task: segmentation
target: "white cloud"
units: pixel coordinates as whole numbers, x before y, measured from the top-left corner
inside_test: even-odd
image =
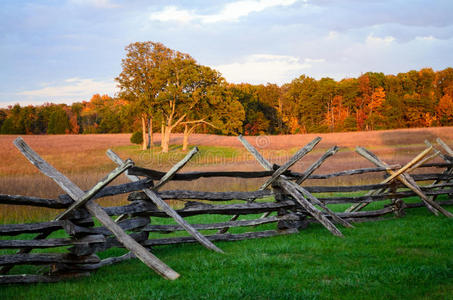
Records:
[[[167,6],[161,11],[150,14],[150,19],[165,22],[171,21],[182,22],[188,22],[198,20],[204,23],[226,22],[237,21],[239,18],[247,16],[254,12],[260,12],[269,8],[280,6],[290,6],[299,0],[247,0],[245,1],[237,1],[226,4],[218,13],[203,15],[198,14],[193,10],[180,9],[174,6]]]
[[[166,6],[162,11],[154,13],[151,14],[150,19],[152,20],[156,20],[164,22],[173,21],[183,22],[184,23],[192,21],[194,19],[196,19],[196,15],[191,11],[180,9],[175,6]]]
[[[392,36],[381,37],[377,37],[372,34],[371,34],[367,36],[366,41],[367,44],[386,45],[388,45],[392,43],[396,39]]]
[[[305,58],[304,61],[308,63],[320,63],[325,62],[325,58],[324,60],[323,58],[319,59]]]
[[[416,39],[427,41],[437,40],[436,39],[434,36],[430,35],[431,36],[417,36]]]
[[[114,81],[87,79],[79,78],[75,77],[64,80],[64,82],[47,86],[37,89],[19,92],[15,95],[38,99],[43,99],[43,101],[52,101],[54,100],[64,102],[68,101],[71,102],[76,101],[89,100],[93,94],[99,93],[100,94],[105,94],[114,95],[116,89]],[[32,100],[28,99],[28,101],[36,101]]]
[[[220,71],[226,79],[227,81],[237,83],[245,82],[255,84],[264,84],[268,82],[272,83],[281,84],[289,82],[297,76],[299,76],[302,70],[310,68],[312,66],[307,61],[301,62],[300,59],[292,56],[260,54],[247,56],[242,62],[236,62],[229,64],[214,66],[214,68]]]

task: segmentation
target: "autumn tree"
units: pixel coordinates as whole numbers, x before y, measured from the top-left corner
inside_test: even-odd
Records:
[[[291,134],[300,133],[301,129],[298,119],[297,107],[298,105],[296,101],[296,94],[293,88],[293,83],[288,83],[281,86],[282,93],[281,95],[282,109],[282,121],[285,126],[287,130],[284,132]]]
[[[54,110],[53,111],[50,116],[47,131],[47,133],[52,134],[62,134],[69,133],[70,129],[70,124],[69,119],[64,109],[60,106],[55,106]]]
[[[435,91],[437,99],[439,99],[443,97],[443,95],[448,94],[453,94],[447,90],[452,89],[453,89],[453,68],[450,67],[435,73],[435,77],[434,81]]]
[[[348,108],[343,106],[343,97],[340,95],[336,95],[328,105],[328,110],[325,115],[325,120],[326,124],[331,132],[338,131],[343,131],[344,127],[344,122],[349,116],[349,112]]]
[[[131,102],[130,109],[137,117],[141,119],[143,136],[143,141],[142,148],[146,149],[147,145],[146,140],[146,129],[152,130],[153,115],[155,112],[156,99],[167,85],[168,74],[163,71],[163,65],[168,72],[168,66],[175,54],[172,50],[159,43],[149,42],[137,42],[129,45],[124,49],[127,51],[126,58],[122,60],[122,72],[115,79],[118,83],[120,90],[119,96]],[[153,133],[149,132],[150,145]]]
[[[356,118],[357,126],[358,130],[364,130],[365,128],[366,113],[366,109],[371,100],[372,89],[371,89],[369,76],[366,74],[359,77],[358,80],[360,95],[356,99],[355,108],[356,106]]]
[[[321,122],[316,121],[323,121],[324,113],[319,116],[319,111],[325,109],[320,107],[321,105],[316,102],[315,94],[317,93],[318,84],[316,80],[304,75],[302,75],[294,80],[287,86],[284,96],[283,94],[284,102],[287,104],[284,113],[285,114],[284,118],[287,123],[291,133],[305,133],[310,132]]]
[[[354,78],[347,78],[338,82],[337,85],[336,94],[342,97],[342,108],[348,112],[348,116],[344,119],[343,126],[342,130],[347,131],[356,131],[358,128],[357,124],[356,111],[356,100],[359,94],[358,79]]]
[[[230,84],[229,89],[233,95],[242,105],[245,112],[245,118],[243,124],[243,132],[247,135],[255,135],[269,133],[275,133],[274,129],[277,123],[278,115],[277,111],[274,106],[273,101],[268,98],[272,95],[265,95],[264,89],[268,89],[262,85],[257,86],[249,84]]]
[[[222,79],[219,73],[205,66],[198,65],[194,59],[187,54],[170,50],[170,58],[164,66],[161,71],[166,80],[165,86],[159,93],[156,99],[155,108],[162,117],[163,125],[163,132],[161,148],[163,152],[168,152],[170,139],[171,134],[175,128],[181,125],[185,125],[186,134],[188,134],[189,128],[201,124],[211,124],[208,120],[210,114],[216,113],[216,105],[209,105],[214,98],[209,96],[212,92],[219,84]]]
[[[83,109],[83,104],[79,102],[75,102],[71,105],[70,112],[71,110],[70,123],[71,127],[71,131],[73,134],[77,134],[82,133],[81,122],[81,113]]]
[[[103,95],[95,94],[87,104],[84,110],[84,114],[95,114],[96,124],[96,132],[103,133],[118,133],[123,132],[123,129],[128,127],[127,124],[129,121],[128,115],[129,111],[129,103],[123,99],[119,98],[113,98],[107,95]]]
[[[384,116],[382,114],[383,105],[385,101],[386,94],[383,88],[381,87],[377,87],[373,92],[371,96],[371,99],[367,106],[367,117],[366,115],[367,126],[370,130],[374,130],[375,128],[376,123],[381,120]]]
[[[331,78],[325,77],[327,78],[322,78],[318,81],[318,85],[316,93],[314,95],[313,99],[309,108],[313,115],[313,123],[316,124],[309,132],[323,132],[328,131],[323,121],[323,117],[327,110],[329,105],[333,102],[333,100],[338,93],[337,88],[337,82]],[[345,114],[344,111],[339,113]],[[347,117],[347,115],[341,117]]]
[[[445,126],[449,126],[453,125],[453,76],[452,80],[447,83],[449,84],[444,84],[443,91],[443,95],[440,99],[436,107],[436,115],[440,125]]]
[[[330,78],[323,78],[318,81],[313,78],[302,75],[283,87],[282,97],[284,105],[284,119],[291,133],[324,132],[328,130],[325,124],[325,115],[328,109],[328,105],[332,100],[336,93],[336,82]]]
[[[7,118],[7,113],[4,109],[0,109],[0,130],[4,122]]]
[[[385,117],[383,121],[384,125],[384,129],[399,128],[403,127],[404,121],[403,115],[404,111],[404,103],[400,100],[403,94],[403,89],[400,78],[394,75],[386,75],[385,79],[386,89],[386,100],[383,106],[383,114]]]
[[[403,113],[405,123],[405,127],[425,127],[425,119],[426,113],[428,113],[426,105],[421,97],[417,92],[412,94],[408,94],[404,95],[403,100],[405,105],[404,114]]]
[[[17,121],[19,127],[22,133],[29,134],[35,134],[39,133],[39,129],[37,127],[37,116],[36,111],[37,111],[36,107],[35,107],[31,105],[27,105],[29,106],[22,107],[19,114]]]
[[[445,126],[446,125],[452,125],[453,123],[453,101],[452,97],[448,95],[444,95],[440,100],[436,108],[436,112],[439,119],[440,124]]]
[[[282,94],[282,90],[279,86],[275,84],[268,83],[265,85],[258,85],[257,87],[256,94],[259,102],[265,105],[269,108],[268,111],[267,118],[272,125],[269,133],[275,134],[276,133],[284,133],[283,114],[283,106],[284,104]]]
[[[202,104],[207,99],[206,94],[208,89],[212,86],[217,85],[217,75],[210,76],[215,73],[207,67],[198,65],[194,59],[189,55],[170,49],[159,43],[146,42],[142,43],[133,43],[126,47],[127,55],[122,61],[123,72],[116,78],[121,90],[120,95],[131,102],[131,109],[141,117],[143,135],[146,130],[146,119],[151,118],[148,123],[148,128],[152,131],[152,116],[157,114],[162,123],[162,131],[161,146],[163,152],[168,152],[171,133],[184,122],[194,125],[198,123],[207,122],[204,118],[197,120],[188,120],[188,116]],[[145,141],[142,148],[146,148]]]
[[[240,102],[234,97],[231,91],[226,88],[226,83],[220,74],[208,68],[206,71],[214,79],[211,85],[198,97],[203,97],[195,107],[187,115],[185,119],[181,124],[184,128],[183,147],[184,151],[188,149],[188,140],[190,135],[203,125],[208,126],[213,129],[216,133],[227,134],[236,134],[240,132],[245,115],[244,109]]]

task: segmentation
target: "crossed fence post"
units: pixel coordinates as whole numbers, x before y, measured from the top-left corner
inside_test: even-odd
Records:
[[[261,186],[260,190],[262,190],[274,182],[276,182],[285,192],[289,194],[311,215],[330,231],[334,235],[342,237],[343,235],[327,217],[321,212],[313,205],[318,205],[322,207],[326,213],[332,217],[332,219],[345,226],[352,227],[349,223],[339,217],[314,196],[302,187],[299,185],[291,181],[285,176],[282,174],[285,172],[305,155],[311,151],[319,142],[321,138],[316,138],[300,150],[283,165],[277,169],[271,177]],[[265,159],[260,153],[241,136],[238,136],[239,139],[245,147],[257,160],[265,169],[270,171],[273,170],[272,164]],[[323,156],[322,160],[311,166],[307,171],[312,172],[321,165],[324,160],[335,153],[337,149],[331,150]],[[302,179],[302,181],[310,176],[306,174]],[[221,232],[225,232],[229,228],[224,228]]]
[[[439,150],[435,149],[438,154],[445,162],[450,164],[453,163],[453,150],[445,143],[439,138],[436,139],[436,140],[440,146],[441,146],[449,156],[442,154]],[[442,174],[442,177],[446,178],[450,178],[453,173],[453,167],[449,166]],[[435,185],[440,183],[443,181],[447,183],[451,182],[453,180],[447,180],[440,178],[434,181],[432,185]],[[425,144],[428,146],[432,146],[434,147],[429,141],[425,140]],[[437,197],[437,195],[435,195],[430,197],[430,199],[434,201]]]
[[[404,166],[402,167],[398,165],[399,169],[398,171],[394,172],[390,170],[390,166],[385,164],[385,165],[381,162],[376,163],[377,156],[373,154],[367,150],[361,147],[357,147],[356,151],[367,159],[370,159],[370,157],[377,166],[385,168],[388,172],[392,172],[390,176],[383,181],[379,184],[388,184],[400,175],[407,171],[409,172],[417,167],[422,163],[426,161],[426,155],[431,151],[432,147],[427,148],[418,155]],[[353,205],[346,210],[346,212],[353,212],[358,211],[362,209],[367,206],[370,202],[368,200],[364,200],[363,202]],[[364,196],[372,196],[382,194],[387,191],[387,187],[373,191],[371,191]]]
[[[144,189],[143,191],[151,200],[155,204],[166,213],[171,217],[180,225],[199,242],[205,247],[216,252],[223,253],[221,249],[216,246],[210,241],[195,229],[186,221],[172,208],[163,200],[157,195],[156,191],[172,178],[198,151],[198,148],[195,147],[180,161],[171,168],[159,181],[152,189]],[[123,162],[119,156],[110,149],[107,152],[108,157],[113,161],[119,165],[123,164]],[[133,182],[141,180],[137,176],[133,175],[126,175]]]
[[[396,172],[392,171],[389,165],[381,160],[373,153],[366,149],[362,147],[356,147],[356,151],[365,158],[374,164],[379,167],[385,168],[390,177],[389,177],[382,183],[387,183],[393,180],[398,180],[404,185],[411,190],[417,195],[421,198],[427,208],[436,215],[440,212],[447,217],[452,218],[453,214],[443,208],[437,203],[433,201],[430,197],[426,196],[420,188],[415,181],[407,172],[409,170],[414,170],[413,166],[422,160],[433,148],[431,147],[426,149],[410,162],[402,168]],[[359,210],[366,206],[369,203],[359,203],[348,210]]]
[[[144,263],[163,277],[172,280],[177,279],[180,275],[160,260],[126,233],[119,225],[112,220],[108,214],[104,211],[102,207],[95,202],[90,200],[98,191],[110,181],[123,172],[132,165],[130,161],[127,162],[106,177],[104,184],[99,184],[95,186],[97,191],[93,189],[89,192],[85,194],[82,190],[65,176],[54,168],[29,147],[22,138],[18,137],[14,142],[15,146],[19,149],[24,156],[44,174],[54,180],[75,202],[68,210],[73,210],[78,206],[84,206],[92,216],[96,217],[102,225],[109,229],[120,243]],[[66,212],[61,215],[66,216]]]

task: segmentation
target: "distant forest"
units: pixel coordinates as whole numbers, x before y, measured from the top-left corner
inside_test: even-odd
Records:
[[[280,86],[273,84],[262,85],[240,84],[226,84],[227,93],[240,103],[245,113],[236,114],[240,125],[227,134],[241,133],[246,135],[313,133],[372,130],[453,125],[453,67],[436,72],[429,68],[418,70],[389,76],[382,73],[368,72],[357,78],[350,78],[339,81],[329,78],[317,80],[303,75],[286,84]],[[95,94],[89,101],[77,102],[71,105],[47,103],[43,105],[22,107],[18,104],[4,109],[0,109],[0,133],[5,134],[66,134],[135,132],[141,130],[141,124],[131,107],[131,103],[123,98]],[[203,124],[197,128],[195,132],[225,134],[226,132],[214,127]],[[155,118],[153,123],[154,131],[160,131],[162,121]],[[181,132],[185,129],[181,125],[175,132]]]

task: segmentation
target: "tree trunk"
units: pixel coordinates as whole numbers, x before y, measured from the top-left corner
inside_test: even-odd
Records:
[[[147,148],[150,149],[153,145],[154,147],[153,136],[153,118],[151,117],[149,118],[148,119],[148,143]]]
[[[278,100],[278,114],[279,112],[278,118],[278,122],[279,134],[282,134],[283,132],[283,105],[281,97],[279,97]]]
[[[187,151],[188,147],[188,143],[189,133],[190,135],[189,130],[187,123],[185,126],[184,124],[184,130],[183,141],[183,145],[182,149],[183,151]]]
[[[142,150],[146,150],[146,145],[147,147],[146,140],[146,124],[145,117],[143,116],[141,117],[142,127],[142,140],[143,138],[142,145]]]
[[[169,149],[170,134],[171,134],[172,127],[170,126],[164,126],[164,133],[162,139],[162,152],[164,153],[168,153]]]
[[[165,129],[164,125],[164,121],[162,121],[161,124],[161,146],[163,149],[164,137],[164,130],[165,132],[164,127]]]

